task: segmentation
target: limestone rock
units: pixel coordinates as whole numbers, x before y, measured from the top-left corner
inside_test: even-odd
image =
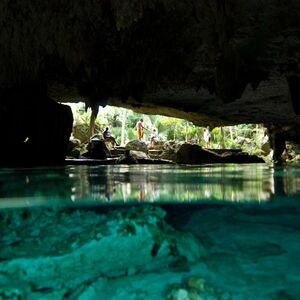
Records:
[[[264,142],[266,143],[263,143],[261,147],[262,153],[262,154],[266,156],[269,155],[272,150],[269,142]]]
[[[169,149],[164,151],[163,152],[159,157],[161,159],[163,159],[173,161],[175,162],[176,160],[176,155],[174,150],[173,149]]]
[[[182,143],[184,144],[174,144],[161,154],[159,158],[171,160],[177,163],[182,164],[191,164],[214,163],[264,163],[264,160],[255,155],[250,155],[246,153],[242,152],[228,151],[222,153],[219,149],[215,151],[212,149],[203,149],[199,146],[194,144]]]
[[[130,150],[141,151],[147,154],[148,154],[148,148],[145,142],[137,140],[133,140],[133,141],[128,142],[125,147],[126,150]]]
[[[126,150],[124,155],[121,155],[115,162],[115,164],[138,164],[138,160],[133,156],[132,157],[131,152],[130,150]]]
[[[168,159],[176,162],[177,163],[185,164],[189,164],[208,163],[221,162],[221,160],[220,156],[212,152],[205,150],[203,150],[200,146],[193,144],[184,143],[182,144],[173,144],[168,150],[164,151],[160,157],[160,158],[164,159]]]
[[[246,153],[242,152],[233,152],[227,151],[229,152],[226,152],[221,155],[222,159],[221,162],[226,163],[264,163],[264,160],[261,158],[255,155],[250,155]]]
[[[130,154],[133,158],[138,159],[150,159],[149,154],[148,156],[145,152],[141,151],[130,150]]]
[[[87,147],[88,152],[87,156],[94,159],[104,159],[110,157],[110,152],[105,143],[104,140],[98,138],[94,138],[93,140],[92,138]]]
[[[182,144],[176,153],[176,162],[179,163],[188,163],[186,164],[193,163],[200,163],[217,162],[221,162],[221,160],[219,156],[211,152],[202,149],[200,146],[192,144]]]
[[[68,157],[79,158],[81,153],[81,143],[79,139],[73,139],[75,138],[71,139],[70,138],[67,151],[67,155]]]

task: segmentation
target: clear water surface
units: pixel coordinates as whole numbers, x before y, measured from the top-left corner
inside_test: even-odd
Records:
[[[222,165],[180,166],[158,165],[110,166],[69,166],[52,168],[0,169],[0,299],[57,300],[71,299],[156,300],[202,299],[208,300],[300,300],[300,206],[300,168],[293,166],[277,168],[266,164],[236,165]]]
[[[248,165],[224,164],[222,165],[180,166],[158,165],[143,165],[93,166],[70,166],[50,168],[45,167],[41,168],[0,169],[0,208],[6,208],[36,206],[81,206],[108,205],[144,202],[165,203],[179,203],[228,202],[255,202],[294,201],[300,194],[300,167],[275,168],[266,164],[254,164]]]

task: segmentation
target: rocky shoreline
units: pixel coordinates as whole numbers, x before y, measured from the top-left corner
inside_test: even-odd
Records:
[[[84,145],[79,142],[74,143],[70,142],[69,153],[66,160],[66,163],[77,164],[97,164],[101,165],[114,164],[197,164],[224,163],[264,163],[265,161],[261,158],[255,155],[250,155],[239,149],[205,149],[198,145],[189,143],[163,142],[154,147],[148,147],[146,143],[136,140],[130,142],[124,147],[116,147],[116,149],[110,149],[102,139],[91,140],[88,144]]]

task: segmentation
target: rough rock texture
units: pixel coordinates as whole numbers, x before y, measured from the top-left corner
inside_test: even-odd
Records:
[[[130,299],[161,300],[203,299],[240,300],[295,300],[299,298],[299,266],[299,210],[297,206],[284,205],[279,207],[273,204],[252,206],[240,204],[235,206],[169,206],[164,209],[154,206],[141,206],[97,212],[79,209],[72,211],[42,209],[1,211],[0,227],[2,233],[0,237],[1,246],[0,251],[0,299],[58,299],[111,299],[126,300]]]
[[[284,139],[298,140],[300,119],[299,89],[300,77],[299,59],[300,55],[300,2],[296,0],[285,1],[277,0],[202,0],[198,1],[190,0],[110,0],[92,1],[66,0],[45,2],[17,0],[13,2],[5,0],[0,3],[0,61],[1,65],[0,80],[0,118],[4,126],[9,120],[8,115],[13,115],[14,122],[21,117],[21,124],[28,121],[22,116],[21,103],[30,103],[30,110],[37,110],[40,115],[45,114],[37,105],[46,98],[39,96],[45,94],[58,101],[84,101],[93,108],[100,104],[109,104],[127,107],[141,112],[170,115],[185,118],[199,125],[212,125],[247,123],[263,123],[289,126]],[[14,129],[8,129],[8,136],[14,135]],[[297,131],[296,135],[289,136],[291,131]]]
[[[110,151],[107,147],[105,142],[103,139],[97,138],[93,139],[88,143],[87,147],[88,153],[85,154],[87,157],[95,159],[105,159],[111,156]]]
[[[174,145],[168,149],[163,152],[159,157],[163,159],[167,159],[175,162],[181,164],[185,164],[220,163],[263,163],[264,160],[254,155],[249,155],[241,151],[236,152],[232,151],[220,152],[216,150],[203,149],[199,145],[184,143],[183,144],[179,143]]]
[[[137,140],[133,140],[133,141],[128,142],[125,147],[126,150],[131,150],[145,152],[143,153],[148,154],[148,148],[145,142]]]

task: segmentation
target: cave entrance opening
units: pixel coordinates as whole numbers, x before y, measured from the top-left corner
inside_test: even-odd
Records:
[[[77,140],[81,143],[87,143],[94,136],[102,136],[103,131],[108,127],[111,134],[115,139],[117,144],[124,148],[131,141],[137,140],[136,123],[142,118],[144,122],[144,133],[143,140],[149,148],[166,148],[164,144],[172,144],[176,143],[181,144],[185,143],[198,145],[204,148],[208,148],[218,153],[223,153],[228,150],[231,151],[242,151],[252,155],[262,156],[266,161],[271,160],[272,154],[266,129],[262,124],[243,124],[231,126],[216,127],[212,128],[197,126],[187,120],[159,115],[149,115],[141,113],[137,113],[132,110],[113,106],[99,106],[97,116],[93,118],[93,113],[90,108],[86,109],[85,103],[81,102],[79,103],[70,103],[74,118],[72,138]],[[158,146],[155,147],[151,142],[154,129],[157,135]],[[207,141],[207,129],[209,129],[209,144]]]

